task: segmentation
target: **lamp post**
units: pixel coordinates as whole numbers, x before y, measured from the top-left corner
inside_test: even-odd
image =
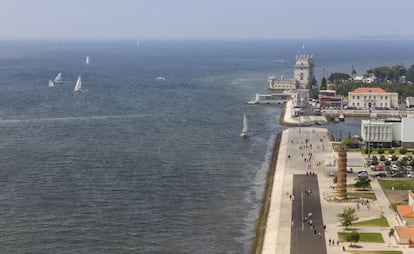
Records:
[[[369,121],[368,136],[367,134],[368,138],[368,159],[370,159],[370,149],[371,151],[370,146],[371,130],[371,103],[368,103],[369,109]]]

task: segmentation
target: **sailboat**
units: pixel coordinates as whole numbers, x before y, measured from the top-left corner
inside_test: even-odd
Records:
[[[63,81],[62,74],[60,71],[55,78],[54,81],[54,83],[62,83]]]
[[[54,83],[52,82],[54,81],[49,80],[48,85],[48,87],[55,87]]]
[[[81,80],[81,76],[78,76],[78,77],[74,90],[74,92],[79,92],[81,91],[81,87],[82,83]]]
[[[242,130],[240,134],[241,137],[247,137],[249,134],[250,130],[248,120],[245,114],[244,113],[243,120],[243,126]]]
[[[90,64],[90,60],[89,56],[87,56],[85,62],[86,64]]]

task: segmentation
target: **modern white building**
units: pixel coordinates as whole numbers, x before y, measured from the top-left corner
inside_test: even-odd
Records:
[[[393,108],[398,107],[398,93],[387,92],[381,88],[373,87],[360,87],[351,92],[348,93],[348,107],[359,108],[357,109],[378,108]]]
[[[405,148],[414,148],[414,118],[402,118],[401,133],[401,146]]]
[[[392,147],[393,138],[392,135],[393,134],[392,129],[393,129],[392,122],[387,122],[384,120],[362,120],[361,125],[361,136],[364,141],[365,145],[369,145],[372,147]]]

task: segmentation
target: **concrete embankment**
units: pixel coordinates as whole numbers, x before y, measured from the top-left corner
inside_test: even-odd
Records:
[[[259,216],[258,220],[256,222],[256,232],[252,247],[251,254],[261,254],[262,252],[265,233],[266,227],[269,211],[271,201],[272,187],[273,189],[274,178],[277,162],[282,133],[278,133],[274,144],[272,157],[267,176],[266,184]]]
[[[304,126],[321,125],[328,124],[328,119],[324,116],[304,116],[292,117],[293,113],[292,110],[293,108],[292,101],[287,101],[289,102],[284,103],[282,112],[280,120],[280,124],[293,127]]]

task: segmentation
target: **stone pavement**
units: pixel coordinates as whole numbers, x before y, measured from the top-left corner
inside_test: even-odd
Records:
[[[334,196],[333,183],[333,177],[327,173],[336,169],[335,165],[327,166],[326,161],[335,161],[335,156],[329,138],[328,130],[324,128],[296,127],[283,131],[281,140],[272,193],[269,213],[263,245],[262,253],[266,254],[283,253],[291,253],[292,209],[292,202],[288,195],[292,193],[293,185],[293,175],[297,174],[316,173],[318,180],[323,221],[326,226],[325,237],[327,253],[349,253],[341,249],[344,245],[346,250],[350,250],[349,243],[341,243],[337,246],[329,246],[329,239],[337,240],[339,232],[343,232],[343,228],[339,226],[337,215],[347,206],[356,208],[356,202],[338,203],[329,200]],[[372,180],[371,185],[377,197],[377,201],[370,201],[370,208],[363,206],[356,212],[361,221],[372,219],[384,215],[391,226],[397,225],[395,214],[390,207],[388,200],[376,180]],[[383,236],[385,243],[357,243],[361,248],[353,250],[399,250],[405,253],[414,253],[414,250],[402,245],[397,245],[393,238],[388,238],[389,227],[381,228],[360,227],[358,232],[380,232]],[[348,175],[347,182],[352,183],[356,177],[356,173]],[[354,173],[359,170],[354,168]],[[305,146],[308,139],[308,147]]]

